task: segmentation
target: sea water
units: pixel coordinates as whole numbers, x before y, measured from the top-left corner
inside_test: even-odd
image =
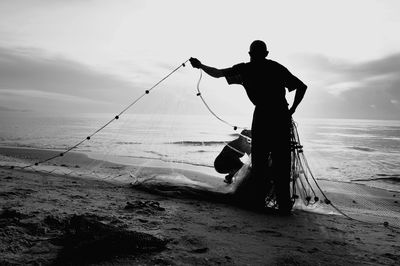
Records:
[[[252,117],[224,117],[230,126],[209,115],[176,115],[154,114],[124,114],[73,150],[90,154],[101,154],[127,158],[140,158],[144,160],[157,160],[165,162],[207,167],[212,170],[214,160],[226,143],[236,138],[242,127],[250,127]],[[359,182],[389,190],[400,191],[400,121],[332,119],[297,119],[296,122],[305,155],[316,178],[344,182]],[[78,143],[95,132],[115,116],[108,114],[93,114],[62,116],[39,115],[23,112],[18,113],[4,112],[0,114],[0,146],[6,146],[64,150]],[[238,126],[236,131],[230,125]],[[266,124],[266,130],[270,130]]]

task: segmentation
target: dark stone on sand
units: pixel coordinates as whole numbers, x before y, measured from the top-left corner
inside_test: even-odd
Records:
[[[207,251],[210,250],[206,247],[204,247],[202,248],[193,249],[192,252],[195,253],[200,253],[198,254],[203,253],[209,252]]]
[[[382,224],[386,227],[390,226],[388,225],[390,224],[386,221]]]
[[[20,219],[26,218],[30,216],[21,213],[14,209],[8,208],[3,208],[0,213],[0,219],[14,219],[14,218],[19,220]]]
[[[290,254],[279,257],[277,257],[275,262],[274,265],[291,265],[295,266],[300,265],[312,265],[306,261],[301,257],[294,255],[288,255]]]
[[[384,253],[382,256],[389,258],[395,261],[400,261],[400,255],[396,255],[391,253]]]
[[[137,255],[149,252],[160,251],[165,249],[167,242],[152,235],[140,232],[126,230],[100,222],[95,216],[74,215],[69,220],[65,221],[65,231],[60,243],[63,247],[55,263],[57,265],[71,265],[97,262],[110,259],[116,256],[131,255]]]
[[[50,214],[43,219],[39,219],[34,215],[30,215],[22,213],[17,209],[11,208],[4,208],[0,210],[0,240],[9,245],[2,251],[9,254],[8,258],[3,260],[0,257],[0,265],[28,265],[79,265],[95,263],[118,257],[137,255],[164,250],[168,241],[145,233],[127,230],[121,222],[116,223],[120,226],[115,226],[115,219],[111,219],[109,225],[102,221],[105,219],[94,215],[74,215],[61,218]],[[22,253],[27,254],[41,254],[36,259],[28,255],[18,257],[11,254],[17,255]]]
[[[54,216],[50,215],[49,215],[44,219],[44,223],[48,226],[53,229],[59,229],[64,227],[64,222],[60,219]]]

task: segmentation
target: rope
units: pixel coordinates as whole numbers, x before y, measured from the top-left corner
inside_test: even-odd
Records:
[[[75,149],[85,142],[88,141],[95,135],[105,128],[114,121],[119,119],[122,114],[123,114],[129,109],[146,95],[174,73],[180,68],[185,66],[185,65],[189,60],[188,58],[186,61],[181,64],[160,80],[156,83],[150,88],[148,89],[141,95],[132,102],[125,108],[114,117],[106,123],[84,139],[83,139],[77,143],[59,154],[50,157],[36,162],[32,164],[23,167],[19,167],[17,168],[23,169],[30,168],[34,166],[38,166],[38,165],[52,160],[56,158],[64,156],[67,153],[74,149]],[[11,166],[12,170],[15,166]]]
[[[236,126],[228,122],[217,115],[210,107],[205,100],[201,93],[200,89],[200,85],[202,77],[202,71],[200,68],[200,73],[196,88],[197,88],[197,93],[196,95],[200,97],[203,103],[210,113],[217,119],[223,123],[231,127],[236,131],[238,129],[246,129],[248,128]],[[237,133],[241,136],[249,140],[251,140],[251,138],[240,133]]]

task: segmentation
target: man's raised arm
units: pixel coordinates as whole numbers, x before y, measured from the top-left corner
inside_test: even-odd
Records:
[[[213,67],[207,66],[201,63],[198,59],[194,58],[190,58],[190,60],[189,60],[192,66],[192,67],[201,69],[209,75],[215,78],[225,77],[224,76],[224,72],[222,69],[218,69]]]

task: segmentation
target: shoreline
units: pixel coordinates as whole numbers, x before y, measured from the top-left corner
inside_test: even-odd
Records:
[[[34,264],[51,265],[62,258],[66,264],[69,257],[60,256],[73,248],[62,242],[67,235],[63,228],[74,220],[79,219],[122,235],[143,234],[149,242],[132,243],[132,239],[123,240],[136,246],[136,250],[114,249],[104,248],[104,258],[90,257],[90,250],[86,245],[84,251],[88,260],[94,259],[96,265],[282,265],[397,265],[400,261],[400,246],[398,242],[400,232],[385,227],[353,221],[339,215],[329,215],[295,209],[290,217],[284,217],[251,211],[228,204],[190,198],[161,195],[134,189],[129,184],[129,179],[120,181],[105,178],[108,174],[141,170],[153,175],[178,172],[191,179],[212,182],[217,182],[203,173],[185,170],[130,166],[95,160],[83,154],[72,153],[53,161],[49,167],[64,168],[78,166],[76,175],[38,172],[0,167],[0,197],[2,204],[0,215],[0,264]],[[353,194],[340,194],[341,184],[330,184],[329,188],[324,181],[323,188],[334,198],[334,202],[347,201]],[[16,158],[31,160],[46,156],[47,152],[32,150],[28,152],[14,149],[8,151]],[[89,175],[94,168],[105,174],[103,179]],[[374,194],[375,201],[389,200],[381,194]],[[362,193],[361,185],[354,185],[352,192]],[[352,203],[347,207],[357,209],[357,204]],[[123,243],[121,236],[117,235],[118,243]],[[101,243],[90,243],[98,248]],[[0,155],[6,151],[0,147]],[[80,247],[85,243],[80,240]]]
[[[99,154],[95,152],[72,151],[67,154],[75,154],[72,156],[87,156],[90,162],[97,161],[129,167],[136,167],[157,168],[161,169],[172,168],[179,171],[187,171],[201,173],[214,178],[223,180],[224,175],[217,173],[212,167],[190,164],[189,163],[164,161],[156,158],[146,158],[130,156],[108,155]],[[387,186],[377,185],[373,185],[374,182],[381,181],[388,185],[381,176],[377,178],[365,179],[363,178],[346,181],[338,180],[332,180],[321,178],[316,180],[321,183],[333,183],[357,185],[364,186],[368,188],[382,190],[395,194],[400,193],[400,190],[394,189]],[[42,159],[48,157],[55,155],[57,153],[63,152],[66,150],[58,149],[43,149],[27,147],[0,146],[0,155],[9,154],[7,151],[15,151],[10,154],[21,154],[25,149],[29,151]],[[33,164],[33,161],[29,162]]]
[[[125,184],[129,185],[138,181],[141,177],[150,178],[160,176],[167,182],[178,182],[178,184],[187,184],[215,191],[228,192],[227,186],[223,181],[223,176],[209,169],[205,171],[204,167],[194,167],[190,165],[163,162],[158,160],[151,160],[126,158],[110,155],[103,156],[94,154],[76,152],[72,151],[62,157],[55,158],[50,165],[41,165],[34,168],[45,173],[52,173],[85,178],[108,181],[118,184]],[[318,183],[323,192],[335,207],[324,204],[323,197],[315,205],[305,206],[300,200],[296,200],[295,209],[313,213],[338,215],[342,212],[357,220],[373,223],[379,226],[387,224],[400,228],[400,192],[387,190],[382,188],[372,187],[362,183],[327,180],[321,179]],[[0,156],[9,156],[32,162],[53,156],[61,151],[55,150],[26,148],[0,147]]]

